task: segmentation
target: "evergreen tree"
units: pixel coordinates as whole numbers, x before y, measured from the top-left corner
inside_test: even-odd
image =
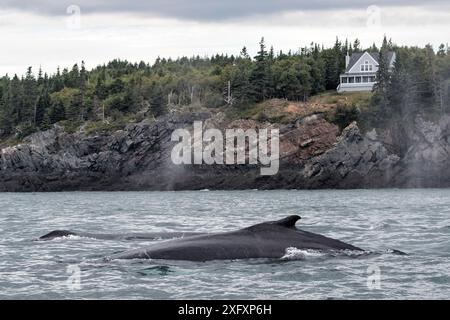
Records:
[[[301,62],[298,66],[298,71],[297,69],[300,86],[299,91],[299,99],[303,101],[306,101],[309,96],[310,96],[312,89],[311,81],[312,83],[311,74],[311,69],[309,65],[307,63]]]
[[[326,83],[325,76],[326,72],[325,67],[325,62],[322,57],[317,56],[316,58],[310,59],[309,58],[308,62],[310,66],[311,84],[311,93],[314,94],[318,94],[324,91],[325,91]]]
[[[274,82],[276,84],[275,88],[277,97],[280,98],[294,100],[298,100],[300,95],[301,86],[299,70],[298,66],[295,63],[293,58],[288,58],[290,59],[285,59],[276,61],[273,66]]]
[[[238,104],[246,104],[253,99],[252,94],[252,89],[250,81],[252,70],[252,63],[249,57],[244,54],[242,58],[238,58],[235,64],[228,66],[228,68],[224,70],[224,76],[222,82],[226,87],[230,80],[230,89],[233,97]]]
[[[63,89],[64,87],[64,81],[60,72],[60,68],[58,66],[55,76],[50,79],[51,87],[51,91],[53,92],[57,92]]]
[[[240,57],[244,58],[245,59],[251,60],[251,59],[247,51],[247,48],[244,46],[241,51],[240,53]]]
[[[70,87],[71,82],[70,79],[69,72],[67,68],[64,68],[61,75],[63,86],[64,87]]]
[[[255,57],[255,66],[252,73],[250,81],[252,86],[252,92],[253,96],[256,101],[264,101],[268,96],[268,88],[270,80],[269,76],[268,67],[268,54],[265,43],[264,38],[262,38],[259,44],[260,45],[260,49]]]
[[[38,73],[37,85],[39,88],[44,85],[44,80],[42,68],[40,66]]]
[[[354,43],[353,44],[353,52],[361,52],[361,48],[360,47],[361,43],[360,43],[359,39],[355,39]]]
[[[80,84],[80,73],[79,69],[78,64],[75,64],[72,68],[72,70],[66,75],[66,79],[65,86],[73,88],[78,88]]]
[[[141,108],[143,101],[142,97],[139,91],[139,87],[136,85],[136,81],[132,80],[125,90],[125,94],[123,98],[122,105],[122,112],[137,112]]]
[[[347,54],[351,55],[353,53],[353,49],[351,45],[350,46],[347,38],[345,41],[345,43],[343,49],[344,49],[344,53]]]
[[[77,91],[72,97],[69,104],[66,107],[65,113],[68,120],[77,121],[82,121],[84,117],[83,112],[83,97],[80,91]]]
[[[65,112],[65,108],[64,103],[60,100],[54,100],[56,101],[52,101],[50,109],[48,113],[48,116],[50,123],[56,123],[58,122],[66,119]]]
[[[152,112],[155,117],[158,117],[163,115],[167,113],[167,106],[162,88],[161,87],[156,85],[153,90],[150,103]]]
[[[327,90],[335,90],[339,84],[339,78],[341,73],[345,68],[345,55],[342,49],[342,43],[337,38],[335,44],[332,49],[328,49],[323,51],[323,55],[325,62],[325,81]]]
[[[20,112],[20,118],[25,125],[34,125],[35,121],[36,106],[38,98],[38,92],[37,83],[32,71],[32,67],[29,67],[26,73],[25,79],[23,81],[23,91],[24,89],[23,102]]]
[[[446,55],[447,54],[446,49],[444,44],[441,44],[439,47],[437,54],[437,56],[442,57]]]
[[[379,109],[379,115],[384,118],[389,116],[388,110],[389,102],[388,85],[389,87],[390,81],[389,64],[388,57],[389,49],[387,40],[385,35],[383,43],[379,53],[379,62],[378,60],[379,67],[377,73],[377,82],[374,87],[374,93],[375,91],[374,100]]]
[[[50,97],[47,88],[45,88],[43,92],[39,97],[36,106],[35,121],[34,125],[39,128],[42,129],[46,129],[46,126],[48,127],[49,123],[48,122],[45,127],[44,124],[44,119],[51,104]]]
[[[12,133],[17,120],[14,115],[14,111],[13,100],[11,96],[13,93],[12,87],[12,83],[8,77],[4,77],[2,83],[1,91],[0,108],[0,137],[8,134]]]
[[[19,123],[23,122],[24,116],[23,117],[24,94],[23,87],[20,79],[15,75],[10,83],[8,90],[8,104],[6,105],[7,113],[11,120],[14,125],[18,125]]]

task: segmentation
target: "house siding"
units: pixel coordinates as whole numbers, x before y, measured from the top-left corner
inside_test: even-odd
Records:
[[[367,53],[365,53],[351,68],[348,72],[349,73],[362,73],[361,69],[361,65],[364,65],[365,61],[368,61],[370,65],[374,66],[373,67],[372,71],[370,73],[377,72],[379,66],[377,61],[375,61],[371,55]],[[364,73],[368,73],[370,72],[368,71]]]
[[[339,92],[366,91],[372,91],[374,86],[376,82],[376,75],[378,71],[379,67],[377,55],[374,57],[371,53],[366,52],[362,54],[357,54],[353,55],[350,59],[350,65],[346,66],[346,72],[340,75],[340,83],[336,90]],[[396,55],[392,51],[392,54],[389,60],[390,65],[388,69],[392,70],[395,60]],[[367,60],[368,64],[373,66],[367,72],[365,67],[362,72],[361,66],[365,64]],[[343,81],[343,78],[352,78],[352,82],[347,81]]]

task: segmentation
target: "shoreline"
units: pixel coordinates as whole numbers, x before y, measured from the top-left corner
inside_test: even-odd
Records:
[[[310,115],[292,123],[284,124],[247,120],[223,121],[216,115],[203,113],[168,117],[151,122],[145,121],[128,125],[124,130],[87,136],[84,132],[67,133],[62,127],[56,126],[49,130],[36,133],[26,138],[22,144],[2,149],[0,156],[0,192],[73,191],[143,191],[216,190],[243,190],[256,189],[265,190],[288,189],[308,190],[331,189],[428,188],[450,188],[450,145],[447,138],[450,133],[450,117],[442,117],[437,124],[418,118],[415,131],[411,133],[413,142],[403,154],[396,154],[386,142],[386,133],[374,129],[363,133],[355,121],[340,132],[337,126],[326,121],[321,114]],[[279,172],[272,176],[260,176],[260,165],[175,165],[171,160],[171,151],[175,143],[171,141],[170,134],[177,128],[187,128],[198,119],[203,120],[206,126],[217,126],[221,131],[228,127],[239,128],[278,128],[280,132],[280,157]]]

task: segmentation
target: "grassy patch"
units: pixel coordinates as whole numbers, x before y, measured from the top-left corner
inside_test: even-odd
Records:
[[[11,147],[19,144],[22,143],[22,139],[21,139],[14,135],[10,135],[12,136],[4,137],[0,142],[0,148]]]
[[[226,113],[227,117],[232,120],[241,119],[250,119],[262,122],[268,121],[274,123],[290,123],[310,115],[320,113],[326,113],[335,108],[336,104],[326,104],[306,102],[301,102],[289,101],[281,99],[272,99],[261,103],[242,106],[236,106],[227,110]]]
[[[63,120],[65,121],[61,121],[57,124],[63,127],[65,132],[71,134],[77,132],[80,126],[81,126],[81,122],[79,121]]]
[[[124,129],[128,124],[136,122],[135,115],[125,115],[127,116],[122,116],[116,119],[103,122],[104,121],[94,121],[86,123],[83,129],[87,135],[93,135],[101,133],[109,133]]]
[[[246,105],[241,105],[229,107],[226,107],[225,113],[227,118],[232,120],[243,119],[250,119],[256,116],[262,112],[261,104],[244,104]]]
[[[288,123],[313,114],[321,113],[325,114],[327,119],[344,123],[350,118],[354,119],[354,115],[360,111],[369,108],[371,98],[373,94],[369,92],[344,93],[340,94],[332,91],[321,94],[312,97],[306,102],[301,102],[289,101],[281,99],[273,99],[260,103],[229,107],[225,111],[227,118],[232,120],[241,119],[249,119],[261,121],[267,121],[275,123]],[[339,112],[335,111],[340,105]],[[348,118],[347,116],[353,114]]]
[[[311,97],[309,100],[310,103],[331,104],[344,103],[348,105],[357,105],[360,107],[366,106],[368,105],[373,94],[372,92],[350,92],[338,93],[334,91],[330,91]]]

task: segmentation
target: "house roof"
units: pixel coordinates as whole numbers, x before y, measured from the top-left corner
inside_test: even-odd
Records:
[[[345,72],[349,72],[352,67],[357,63],[364,54],[366,52],[361,52],[357,53],[353,53],[350,58],[350,60]],[[379,62],[379,53],[377,52],[367,52],[378,64]],[[388,62],[392,61],[392,59],[395,53],[393,51],[389,51],[386,58]]]

